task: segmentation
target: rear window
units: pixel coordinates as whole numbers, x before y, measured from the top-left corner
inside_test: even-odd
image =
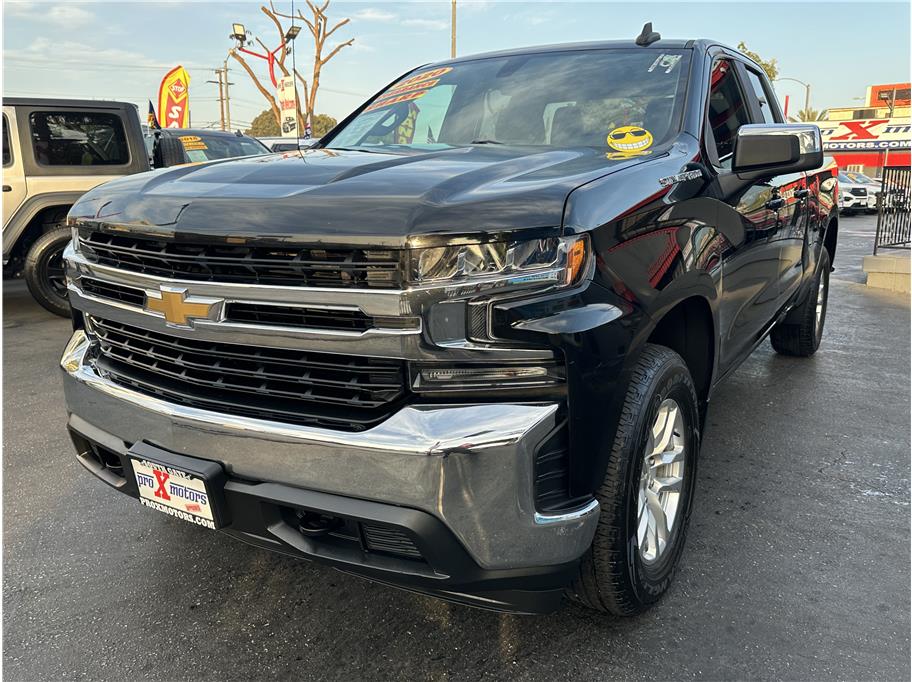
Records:
[[[188,133],[177,136],[190,162],[199,162],[245,156],[266,154],[271,151],[256,139],[231,135],[208,135],[204,133]]]
[[[7,166],[11,164],[12,160],[11,149],[6,115],[2,115],[2,165]]]
[[[30,126],[32,143],[36,161],[44,166],[99,166],[122,165],[129,163],[129,153],[122,121],[117,114],[97,112],[55,112],[41,111],[30,113]]]

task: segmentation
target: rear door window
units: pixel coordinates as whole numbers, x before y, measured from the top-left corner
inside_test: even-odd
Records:
[[[98,112],[68,112],[38,111],[30,114],[30,129],[35,160],[42,166],[102,166],[123,165],[129,163],[129,151],[122,121],[117,114]]]

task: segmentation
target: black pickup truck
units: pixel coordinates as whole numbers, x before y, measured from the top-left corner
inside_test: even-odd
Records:
[[[324,137],[316,149],[190,166],[115,180],[86,194],[68,214],[74,238],[66,254],[74,331],[62,357],[70,430],[80,463],[101,480],[153,509],[271,550],[322,562],[364,577],[476,606],[529,613],[555,609],[565,594],[601,611],[633,615],[657,600],[668,587],[683,549],[707,409],[715,387],[768,336],[778,353],[810,357],[821,343],[837,230],[836,178],[823,165],[820,133],[814,125],[786,124],[763,70],[741,53],[708,40],[663,40],[646,29],[636,40],[529,48],[462,58],[417,68],[386,87]]]

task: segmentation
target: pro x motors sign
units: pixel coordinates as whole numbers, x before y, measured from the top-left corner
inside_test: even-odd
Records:
[[[819,121],[815,123],[820,127],[825,152],[852,152],[902,150],[910,150],[910,123],[908,119],[894,118],[890,119],[864,119],[840,121]]]

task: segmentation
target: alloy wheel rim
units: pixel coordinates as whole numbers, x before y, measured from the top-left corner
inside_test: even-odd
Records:
[[[45,274],[46,278],[49,283],[54,294],[63,298],[67,297],[67,288],[65,276],[65,267],[63,258],[64,248],[62,245],[60,249],[55,251],[48,257],[45,268]]]
[[[639,483],[636,542],[643,563],[650,564],[659,560],[667,550],[681,509],[681,499],[685,470],[685,452],[686,448],[683,412],[675,400],[668,398],[661,403],[648,434]]]

